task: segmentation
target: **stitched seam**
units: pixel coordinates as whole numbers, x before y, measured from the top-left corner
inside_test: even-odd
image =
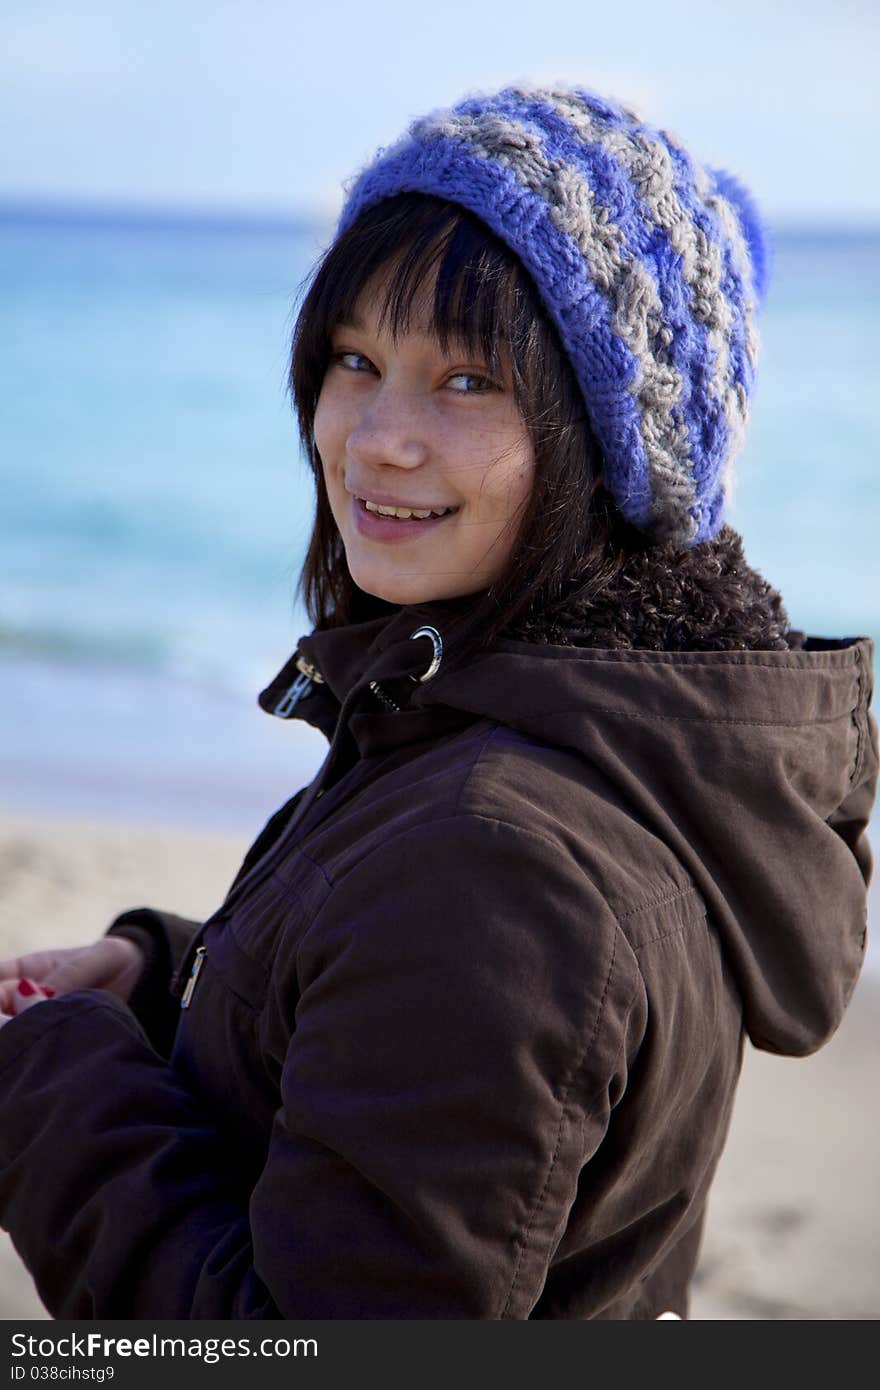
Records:
[[[244,918],[242,925],[246,930],[253,928],[254,917],[242,912],[242,904],[238,904],[238,910],[230,914],[227,923],[229,931],[235,950],[260,972],[263,978],[263,985],[267,988],[272,976],[272,969],[265,966],[245,945],[236,926],[236,919]],[[274,883],[275,893],[271,906],[279,905],[284,908],[293,907],[303,899],[296,888],[277,878],[276,871],[272,870],[260,886],[264,888],[270,883]],[[237,995],[243,1002],[250,1003],[246,996]],[[276,944],[281,933],[282,927],[275,936]],[[235,989],[230,986],[231,992],[235,994]]]
[[[730,726],[782,728],[805,728],[829,724],[850,718],[852,711],[849,705],[845,711],[822,718],[818,717],[796,721],[725,718],[715,714],[705,715],[676,715],[658,714],[610,707],[584,702],[578,705],[562,708],[537,708],[522,712],[521,718],[553,717],[589,713],[602,713],[621,718],[654,722],[683,723],[695,723]]]
[[[450,819],[458,813],[460,801],[475,768],[480,761],[487,745],[498,731],[500,726],[494,725],[480,738],[480,744],[473,758],[464,775],[462,784],[455,801]],[[328,888],[333,889],[340,880],[331,878],[323,865],[309,855],[301,845],[297,844],[291,848],[316,870],[320,873]],[[364,788],[369,789],[373,786],[374,781],[364,783]],[[424,824],[433,823],[426,820]]]
[[[472,811],[462,811],[422,820],[401,830],[391,838],[375,846],[355,864],[349,867],[346,874],[330,883],[331,890],[340,885],[349,874],[355,873],[381,852],[387,850],[401,840],[425,829],[464,819],[499,825],[520,835],[527,836],[550,847],[557,854],[561,846],[548,837],[521,825]],[[330,904],[330,894],[312,917],[300,938],[295,954],[297,969],[301,951],[315,929],[318,920]],[[598,887],[591,876],[578,865],[585,879],[595,890],[598,895],[602,896]]]
[[[347,875],[358,870],[377,854],[390,848],[397,841],[430,827],[441,826],[447,823],[464,820],[484,822],[491,825],[497,825],[543,843],[556,853],[560,852],[561,846],[553,839],[525,826],[480,812],[463,810],[451,813],[431,819],[426,819],[405,827],[392,837],[375,846],[370,852],[349,868],[346,874],[332,882],[330,886],[334,888],[343,882]],[[600,890],[593,879],[581,866],[576,865],[599,894]]]
[[[696,887],[692,885],[687,888],[678,889],[666,895],[656,898],[648,899],[639,905],[622,914],[616,916],[616,920],[621,923],[642,912],[661,907],[680,899],[698,895]]]
[[[334,885],[323,866],[314,859],[300,846],[294,846],[294,850],[310,865],[319,873],[326,884],[331,889]],[[282,886],[285,890],[293,885],[286,884],[283,880],[279,880]],[[297,897],[302,897],[297,890],[293,889]]]
[[[611,665],[625,666],[670,667],[685,670],[696,668],[709,670],[741,667],[791,671],[804,676],[812,675],[818,670],[847,675],[847,667],[852,664],[858,645],[830,650],[807,652],[816,664],[807,668],[798,658],[799,652],[793,652],[785,659],[780,651],[778,661],[748,659],[755,654],[749,652],[719,651],[709,654],[711,659],[689,652],[666,653],[649,649],[639,654],[598,648],[563,648],[555,647],[550,650],[537,645],[529,648],[529,657],[546,660],[587,661],[595,668]],[[523,653],[505,644],[501,649],[504,653],[515,656]],[[835,658],[833,662],[815,662],[818,657]]]
[[[643,950],[649,946],[684,934],[700,926],[705,920],[705,912],[699,918],[695,917],[690,921],[668,931],[651,938],[632,948],[636,957]]]
[[[520,1249],[507,1297],[499,1317],[505,1318],[516,1290],[531,1232],[542,1210],[558,1158],[565,1123],[570,1111],[568,1096],[575,1076],[584,1064],[597,1035],[604,1013],[605,1004],[616,958],[617,939],[615,935],[612,947],[611,958],[602,994],[593,1027],[581,1053],[572,1066],[561,1096],[561,1110],[554,1149],[544,1184],[525,1231],[522,1236]]]
[[[469,786],[477,768],[482,761],[488,750],[489,746],[500,734],[502,726],[496,723],[489,728],[484,736],[467,772],[462,781],[453,809],[456,814],[460,813],[461,802]]]
[[[863,682],[863,668],[859,655],[857,670],[857,684],[856,703],[852,713],[852,719],[856,734],[856,746],[853,770],[849,780],[851,786],[855,783],[861,770],[863,758],[863,743],[861,721],[860,717],[862,706]]]
[[[256,1003],[241,993],[230,984],[226,975],[221,973],[215,966],[214,973],[222,988],[226,991],[255,1018],[260,1018],[266,1006],[265,998]],[[266,982],[268,986],[268,976]]]

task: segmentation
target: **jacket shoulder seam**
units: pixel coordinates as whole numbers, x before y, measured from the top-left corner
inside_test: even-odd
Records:
[[[292,850],[297,854],[317,871],[329,889],[334,888],[334,880],[330,877],[325,868],[316,858],[308,854],[302,845],[295,845]],[[294,896],[302,902],[302,895],[294,885],[285,881],[284,886],[285,898]]]
[[[503,730],[509,731],[508,727],[497,723],[483,740],[481,749],[468,771],[456,800],[454,814],[463,815],[504,825],[513,830],[520,831],[541,840],[556,852],[565,852],[564,847],[551,838],[532,828],[485,812],[463,809],[461,802],[482,759],[493,739]],[[697,886],[691,883],[646,899],[622,913],[616,913],[586,867],[578,864],[580,871],[591,884],[608,909],[615,921],[620,925],[639,914],[665,906],[679,899],[694,897],[703,905]]]
[[[430,816],[405,827],[372,848],[366,856],[354,867],[359,867],[375,854],[387,849],[408,835],[450,822],[472,821],[495,825],[540,842],[554,852],[571,859],[562,845],[551,838],[532,828],[504,818],[479,811],[457,808],[444,814]],[[593,886],[608,909],[610,916],[616,921],[613,913],[591,876],[582,867],[572,860],[576,868]],[[341,879],[334,879],[330,887],[336,887]]]
[[[695,916],[687,921],[665,932],[661,932],[636,946],[631,947],[634,955],[638,958],[641,952],[650,946],[685,934],[701,924],[706,915],[702,913],[699,917]]]
[[[644,912],[650,911],[667,905],[678,900],[692,897],[697,898],[702,906],[702,899],[696,886],[692,884],[686,887],[679,888],[658,897],[652,897],[644,900],[634,907],[621,914],[614,914],[617,922],[622,923]],[[701,916],[705,914],[704,906]]]
[[[491,744],[499,737],[502,729],[510,728],[496,721],[482,736],[479,749],[464,777],[455,802],[454,809],[456,813],[460,813],[462,801]],[[462,814],[480,814],[466,811]]]

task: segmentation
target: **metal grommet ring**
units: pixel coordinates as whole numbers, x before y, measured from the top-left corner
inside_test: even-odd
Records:
[[[421,637],[429,637],[433,645],[433,656],[431,662],[425,672],[419,677],[411,676],[410,679],[419,683],[428,681],[436,674],[441,664],[443,653],[443,644],[441,636],[438,630],[432,626],[422,626],[411,634],[410,641]]]

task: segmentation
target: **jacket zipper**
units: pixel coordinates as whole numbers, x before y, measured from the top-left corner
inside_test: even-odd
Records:
[[[181,1010],[189,1008],[195,988],[206,954],[206,947],[200,945],[196,950],[188,981],[181,999],[180,1006]]]
[[[319,684],[325,683],[323,677],[314,665],[301,656],[296,657],[296,667],[300,673],[272,710],[273,714],[281,718],[289,718],[302,698],[306,693],[312,683]]]
[[[319,785],[309,801],[308,793],[294,809],[291,818],[265,856],[253,864],[250,870],[231,889],[223,906],[204,923],[196,939],[200,940],[209,925],[231,906],[230,900],[241,895],[246,884],[251,884],[262,879],[286,847],[295,826],[303,820],[308,811],[324,794],[324,787]],[[311,684],[324,684],[325,680],[316,667],[301,655],[297,655],[295,663],[299,674],[274,707],[273,713],[283,718],[289,717]],[[192,964],[187,982],[181,997],[181,1010],[189,1007],[207,949],[199,944],[195,949],[191,945],[172,981],[172,992],[176,997],[191,952]],[[434,634],[436,638],[434,659],[426,674],[417,679],[423,680],[435,672],[442,653],[442,641],[434,628],[423,633],[420,628],[412,637]],[[375,681],[367,682],[368,687],[389,710],[401,713],[401,707]],[[319,780],[323,778],[332,760],[337,733],[334,736],[327,757],[318,775]],[[340,721],[348,700],[349,695],[340,710]]]
[[[189,1008],[206,952],[205,946],[192,944],[188,949],[180,966],[172,977],[171,992],[174,997],[179,997],[181,1010]],[[300,700],[312,684],[325,684],[325,679],[314,665],[301,655],[297,655],[295,663],[299,674],[271,711],[282,718],[289,718]],[[266,857],[274,858],[281,843],[286,841],[292,828],[300,819],[303,813],[302,801],[308,799],[304,797],[294,808],[290,819],[263,861],[257,861],[238,883],[234,885],[227,896],[227,901],[243,882],[247,881],[264,866]],[[202,926],[196,937],[196,942],[201,939],[210,923],[219,918],[223,909],[222,905]],[[192,961],[185,987],[180,989],[189,960]],[[323,792],[321,788],[313,800],[319,799]]]
[[[386,708],[392,712],[401,712],[401,706],[382,688],[376,680],[369,682],[369,689]]]

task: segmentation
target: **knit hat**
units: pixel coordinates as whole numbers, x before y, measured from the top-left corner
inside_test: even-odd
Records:
[[[400,142],[380,152],[349,188],[338,231],[345,231],[362,211],[397,193],[418,192],[440,196],[475,213],[518,257],[530,274],[559,333],[584,397],[592,429],[604,454],[604,481],[626,519],[658,540],[686,546],[710,539],[720,531],[733,460],[741,447],[757,356],[756,301],[764,298],[769,271],[770,244],[750,195],[731,175],[700,165],[671,133],[646,125],[635,112],[581,89],[531,90],[516,86],[488,96],[476,96],[416,121]]]

